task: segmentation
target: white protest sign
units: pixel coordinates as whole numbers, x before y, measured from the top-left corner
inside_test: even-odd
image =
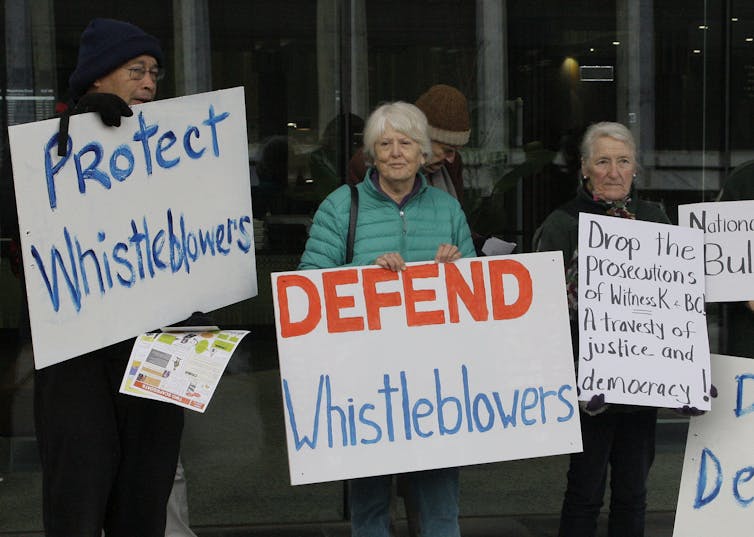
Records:
[[[706,280],[705,298],[707,302],[722,302],[754,300],[754,255],[752,244],[754,237],[754,201],[729,201],[725,202],[688,204],[679,206],[679,225],[702,230],[704,234],[704,261]]]
[[[105,127],[95,113],[71,117],[67,155],[57,156],[58,119],[10,127],[9,131],[35,363],[38,369],[183,319],[195,310],[210,311],[250,297],[257,293],[243,88],[232,89],[133,106],[134,116],[123,119],[120,128]]]
[[[579,223],[579,384],[582,400],[589,400],[594,394],[604,394],[607,402],[676,408],[688,405],[703,409],[709,409],[709,349],[704,303],[703,249],[701,232],[676,226],[581,213]]]
[[[455,263],[412,263],[400,274],[373,266],[272,274],[291,483],[300,484],[533,457],[581,451],[581,440],[561,253],[545,253],[461,260]]]
[[[732,356],[712,355],[712,364],[718,396],[712,403],[712,410],[705,415],[691,419],[688,434],[673,535],[675,537],[689,537],[719,535],[730,537],[749,537],[752,533],[752,515],[754,507],[754,453],[751,448],[754,443],[754,360]]]

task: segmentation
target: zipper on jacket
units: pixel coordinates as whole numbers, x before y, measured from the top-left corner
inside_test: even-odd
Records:
[[[402,226],[402,230],[400,252],[404,259],[407,257],[406,248],[407,250],[407,223],[405,211],[404,209],[399,209],[399,215],[401,219]]]

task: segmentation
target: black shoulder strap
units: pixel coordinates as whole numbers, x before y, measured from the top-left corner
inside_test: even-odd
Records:
[[[349,184],[351,195],[351,201],[349,217],[349,224],[346,247],[346,264],[352,263],[353,257],[353,252],[358,211],[358,191],[355,185]]]

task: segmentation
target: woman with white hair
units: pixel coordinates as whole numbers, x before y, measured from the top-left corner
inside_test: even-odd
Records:
[[[367,170],[365,180],[354,187],[358,193],[358,214],[354,237],[352,256],[348,259],[346,247],[352,199],[350,187],[345,185],[332,192],[322,203],[316,212],[299,269],[319,269],[350,265],[377,265],[396,272],[404,269],[406,262],[423,261],[452,262],[464,257],[473,257],[475,253],[466,219],[457,200],[444,191],[428,186],[426,178],[419,171],[431,151],[426,116],[415,106],[401,101],[379,106],[367,120],[364,135],[365,150],[373,165]],[[458,537],[458,468],[448,468],[403,474],[419,509],[422,535],[437,537]],[[387,475],[355,479],[350,482],[350,498],[352,535],[356,537],[388,537],[390,533],[390,502],[393,476]]]
[[[639,537],[644,535],[647,477],[654,458],[657,408],[605,403],[603,393],[581,404],[580,419],[584,452],[571,455],[564,501],[561,513],[559,537],[593,537],[603,500],[609,466],[611,491],[608,537]],[[581,168],[582,178],[575,197],[549,215],[543,224],[538,251],[562,250],[565,264],[568,301],[574,356],[578,357],[578,225],[580,212],[662,223],[669,223],[668,217],[658,205],[639,199],[633,186],[638,169],[635,142],[629,130],[622,123],[602,122],[590,125],[584,136],[581,148]]]
[[[358,222],[356,226],[352,266],[375,264],[395,271],[402,270],[406,261],[427,261],[450,262],[475,255],[466,219],[457,201],[445,192],[429,187],[420,169],[431,152],[431,145],[427,132],[427,122],[423,113],[414,105],[399,101],[378,107],[367,120],[364,135],[365,150],[373,165],[367,170],[365,180],[356,186],[359,195]],[[346,244],[351,198],[348,186],[341,186],[328,196],[318,208],[299,268],[331,268],[346,264]]]

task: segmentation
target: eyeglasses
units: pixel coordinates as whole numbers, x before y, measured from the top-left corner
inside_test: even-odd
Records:
[[[134,66],[125,68],[129,73],[129,80],[142,80],[148,72],[151,78],[155,82],[160,80],[164,78],[165,74],[164,69],[157,67],[151,69],[147,69],[142,66]]]

